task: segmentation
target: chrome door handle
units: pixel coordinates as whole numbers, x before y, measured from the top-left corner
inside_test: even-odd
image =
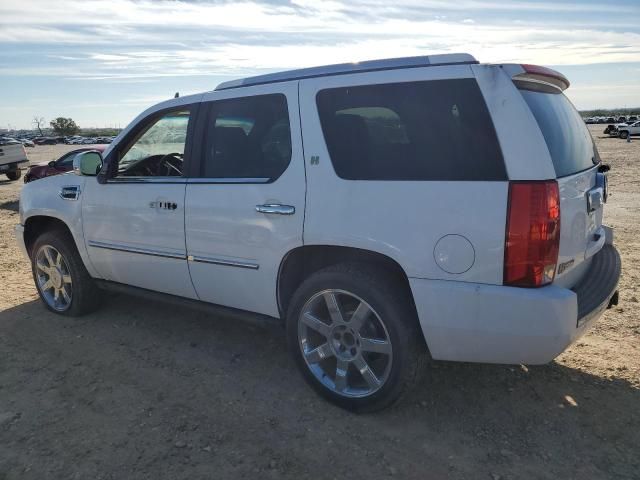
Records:
[[[295,206],[276,204],[265,204],[263,205],[256,205],[256,211],[260,213],[270,214],[287,215],[293,215],[295,212]]]

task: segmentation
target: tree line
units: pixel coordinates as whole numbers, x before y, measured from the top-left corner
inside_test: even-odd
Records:
[[[120,130],[118,129],[111,128],[84,130],[80,128],[72,118],[64,117],[57,117],[49,122],[49,126],[53,131],[54,135],[59,136],[70,136],[85,132],[97,136],[114,136],[118,134]],[[34,116],[32,122],[33,128],[38,130],[40,136],[44,136],[43,128],[47,128],[44,117]]]

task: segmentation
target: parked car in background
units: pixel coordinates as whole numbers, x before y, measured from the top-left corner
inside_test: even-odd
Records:
[[[626,139],[631,136],[635,136],[640,135],[640,122],[636,122],[630,125],[626,125],[618,126],[617,130],[618,132],[618,136],[622,139]]]
[[[51,161],[30,166],[24,176],[24,182],[28,183],[35,180],[46,177],[65,173],[73,169],[73,158],[79,153],[94,150],[101,152],[105,150],[106,146],[98,145],[94,148],[83,148],[71,151],[65,154],[56,160]]]
[[[16,139],[26,147],[32,148],[36,146],[35,145],[31,140],[23,138],[19,138],[21,139]]]
[[[628,123],[635,122],[639,120],[639,118],[635,115],[631,115],[627,120]]]
[[[33,140],[36,145],[54,145],[58,143],[56,139],[57,138],[49,137],[38,137]]]
[[[2,137],[4,138],[0,138],[0,174],[6,175],[9,180],[15,181],[21,177],[21,167],[28,163],[28,159],[24,145],[20,142],[12,138]]]

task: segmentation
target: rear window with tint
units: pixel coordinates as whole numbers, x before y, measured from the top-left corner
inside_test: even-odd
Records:
[[[517,83],[523,97],[536,119],[548,147],[557,177],[569,176],[592,167],[599,162],[599,157],[590,134],[583,120],[577,111],[565,95],[556,89],[545,88],[529,83]]]
[[[355,180],[440,180],[444,181],[485,180],[494,181],[507,179],[502,156],[492,121],[476,81],[472,78],[346,87],[322,90],[317,94],[317,103],[323,132],[329,153],[337,175],[344,179]]]

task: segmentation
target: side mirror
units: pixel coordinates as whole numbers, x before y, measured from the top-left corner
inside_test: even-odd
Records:
[[[73,164],[73,170],[77,175],[92,176],[96,176],[102,167],[103,161],[101,154],[97,151],[86,151],[78,154],[74,157]]]
[[[56,167],[56,163],[55,160],[51,160],[53,161],[48,162],[48,164],[47,164],[50,168],[54,168]]]

